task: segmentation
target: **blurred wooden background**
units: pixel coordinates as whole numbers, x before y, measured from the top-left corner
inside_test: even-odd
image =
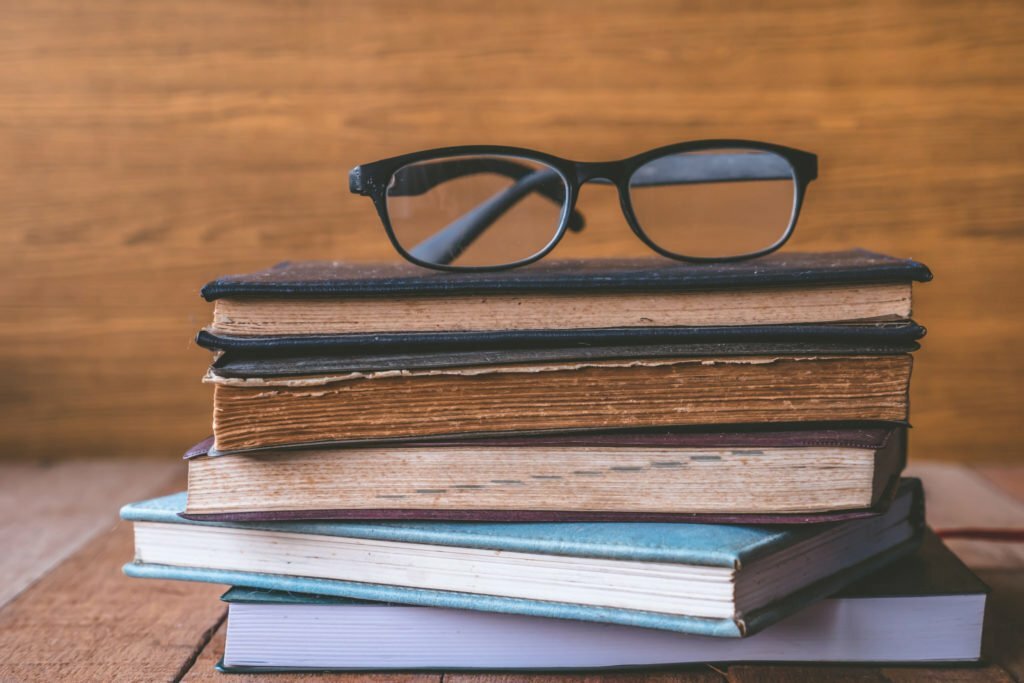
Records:
[[[792,249],[864,247],[925,260],[937,278],[919,289],[915,316],[931,330],[917,359],[913,396],[913,457],[977,460],[1015,459],[1022,444],[1024,210],[1024,6],[1019,2],[845,1],[757,2],[420,2],[412,0],[265,2],[214,0],[27,0],[5,4],[0,29],[0,457],[146,456],[172,458],[209,431],[210,391],[199,383],[208,356],[190,342],[210,313],[197,291],[211,277],[300,258],[393,259],[369,201],[346,193],[346,170],[358,163],[426,147],[466,143],[518,144],[584,160],[611,159],[677,140],[745,136],[805,148],[820,154],[822,175],[812,188]],[[601,187],[585,189],[580,206],[593,224],[554,252],[562,257],[646,254],[615,212],[602,217]]]

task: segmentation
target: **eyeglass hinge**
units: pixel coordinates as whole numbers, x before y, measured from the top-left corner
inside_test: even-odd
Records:
[[[366,189],[363,187],[361,171],[361,167],[357,166],[350,171],[349,176],[349,188],[351,193],[358,194],[364,196],[368,195]]]

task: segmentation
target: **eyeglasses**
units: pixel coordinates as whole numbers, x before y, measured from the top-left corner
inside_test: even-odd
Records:
[[[580,188],[586,182],[616,186],[621,209],[632,231],[653,250],[666,257],[685,261],[716,262],[753,258],[779,249],[789,238],[794,230],[808,183],[817,177],[817,157],[811,153],[767,143],[738,140],[707,140],[665,146],[621,161],[590,163],[572,161],[526,149],[498,146],[461,146],[422,151],[355,167],[349,174],[351,192],[371,197],[394,248],[405,258],[418,265],[439,270],[499,270],[528,264],[548,254],[569,230],[578,233],[584,229],[584,218],[575,207]]]

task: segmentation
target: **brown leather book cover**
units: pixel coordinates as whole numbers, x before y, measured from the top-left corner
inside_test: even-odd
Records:
[[[855,420],[901,422],[907,420],[907,396],[912,360],[908,354],[880,356],[820,356],[630,359],[553,363],[486,365],[469,367],[285,377],[232,379],[209,375],[206,380],[214,384],[214,418],[215,450],[223,453],[292,446],[474,434],[479,436],[681,426],[815,422]]]

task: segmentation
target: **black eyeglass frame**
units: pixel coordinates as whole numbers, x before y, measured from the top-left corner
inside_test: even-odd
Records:
[[[745,260],[769,254],[781,248],[791,237],[799,217],[808,184],[818,176],[818,160],[815,154],[794,148],[757,141],[737,139],[711,139],[683,142],[656,148],[628,158],[605,162],[579,162],[525,148],[491,145],[469,145],[438,148],[410,153],[360,165],[352,169],[349,175],[349,188],[352,193],[370,197],[392,245],[401,256],[415,265],[436,270],[455,272],[477,272],[498,271],[524,266],[542,259],[556,247],[570,227],[570,223],[582,185],[593,180],[605,179],[617,187],[622,212],[633,233],[656,253],[674,260],[697,263],[718,263]],[[546,246],[535,254],[511,263],[485,266],[456,266],[425,261],[414,256],[399,242],[391,223],[387,207],[387,193],[390,180],[398,170],[412,163],[471,155],[489,155],[515,157],[543,163],[557,171],[565,183],[566,195],[557,230]],[[699,257],[676,254],[661,247],[647,236],[634,213],[630,195],[630,179],[639,168],[656,159],[674,154],[716,149],[747,149],[774,153],[787,161],[794,172],[794,203],[788,226],[780,238],[769,247],[742,255],[723,257]],[[582,224],[572,227],[576,232],[582,229]]]

